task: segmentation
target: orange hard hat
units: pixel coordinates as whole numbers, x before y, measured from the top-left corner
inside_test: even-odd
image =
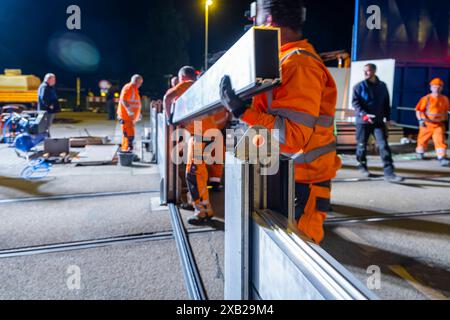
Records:
[[[435,85],[437,85],[443,87],[444,85],[444,83],[442,79],[438,78],[434,78],[430,83],[430,86]]]

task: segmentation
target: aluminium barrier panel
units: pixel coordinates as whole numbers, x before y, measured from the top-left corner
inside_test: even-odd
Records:
[[[166,192],[167,188],[167,169],[168,165],[167,160],[166,147],[168,142],[167,139],[167,134],[165,117],[165,113],[158,113],[157,116],[157,130],[158,134],[157,141],[157,161],[161,179],[160,181],[161,197],[161,204],[167,204],[167,196]]]
[[[267,187],[256,188],[256,180],[260,181],[258,167],[236,157],[232,152],[226,152],[225,185],[225,298],[234,300],[257,299],[376,299],[376,297],[346,271],[345,268],[320,249],[309,243],[299,235],[293,234],[284,217],[277,219],[278,214],[256,208],[254,203],[265,204],[267,200],[261,201],[267,194]],[[203,116],[220,108],[219,85],[221,78],[225,75],[229,75],[237,93],[243,100],[270,89],[281,83],[279,53],[279,30],[254,28],[249,31],[203,76],[173,104],[174,112],[173,123],[178,124]],[[167,145],[169,132],[166,127],[164,116],[158,117],[159,132],[158,161],[162,177],[163,190],[170,190],[171,174],[167,157],[162,156],[171,152]],[[166,194],[165,201],[171,198]]]
[[[151,119],[150,117],[151,131],[151,143],[150,148],[151,146],[151,152],[153,153],[154,157],[157,157],[158,153],[158,132],[159,128],[158,121],[158,113],[156,109],[157,108],[151,108],[151,113],[150,111]]]
[[[379,299],[338,262],[317,245],[305,240],[295,232],[289,229],[284,217],[275,212],[268,210],[262,210],[254,213],[252,218],[251,227],[252,240],[251,245],[252,250],[250,255],[252,270],[250,278],[250,286],[253,298],[265,300],[356,300]]]

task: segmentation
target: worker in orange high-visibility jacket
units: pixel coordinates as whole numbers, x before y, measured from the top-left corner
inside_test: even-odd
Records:
[[[141,117],[141,98],[139,93],[139,89],[143,83],[143,77],[139,75],[134,75],[131,79],[130,83],[126,84],[121,91],[117,115],[120,122],[123,136],[122,139],[121,152],[132,152],[134,148],[135,130],[135,126]]]
[[[282,154],[292,158],[295,164],[296,221],[298,229],[315,242],[320,243],[324,237],[323,223],[330,208],[331,181],[342,164],[336,153],[336,142],[334,134],[334,119],[337,97],[337,90],[333,78],[308,40],[302,39],[302,31],[306,10],[301,1],[277,0],[259,0],[257,21],[259,25],[277,27],[281,28],[281,45],[282,85],[267,94],[262,94],[254,97],[251,107],[238,98],[232,88],[230,78],[226,76],[221,81],[221,94],[222,102],[235,116],[252,126],[257,125],[279,130],[279,141]]]
[[[213,187],[217,188],[216,182],[220,182],[223,171],[223,163],[214,163],[208,166],[203,158],[204,152],[207,145],[212,142],[204,137],[205,132],[210,129],[215,129],[222,130],[228,122],[229,115],[225,109],[214,114],[205,116],[190,122],[183,124],[183,127],[189,131],[191,137],[188,143],[188,148],[186,172],[186,181],[192,200],[192,205],[194,208],[194,215],[188,219],[189,224],[200,225],[208,222],[214,216],[214,212],[209,199],[208,181],[212,182]],[[186,91],[192,86],[196,79],[195,69],[191,67],[183,67],[179,73],[179,77],[180,83],[176,86],[168,91],[164,99],[164,103],[168,119],[171,119],[173,115],[172,104]]]
[[[163,100],[164,112],[166,112],[166,118],[170,126],[172,122],[173,111],[172,107],[179,97],[183,95],[194,83],[196,80],[196,76],[195,71],[190,67],[184,67],[180,69],[178,76],[172,78],[171,87],[166,93]],[[192,210],[193,207],[189,198],[189,194],[181,193],[181,202],[180,207],[187,210]],[[179,172],[179,178],[182,184],[183,189],[187,188],[187,182],[186,184],[185,174],[186,170],[185,163],[180,165]],[[178,150],[179,156],[184,158],[183,155],[183,150]],[[176,144],[179,146],[180,144]]]
[[[449,105],[449,98],[442,94],[444,83],[440,78],[435,78],[430,83],[430,87],[431,93],[421,99],[416,107],[416,115],[420,125],[420,129],[418,138],[416,151],[419,159],[423,159],[429,143],[430,139],[432,139],[434,144],[438,160],[441,166],[448,166],[449,162],[447,158],[447,145],[445,137],[446,127],[446,122],[448,121]]]

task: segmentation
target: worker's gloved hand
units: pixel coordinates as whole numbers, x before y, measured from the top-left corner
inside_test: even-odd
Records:
[[[227,75],[222,78],[220,85],[220,93],[221,101],[222,105],[228,109],[232,113],[235,118],[240,118],[246,110],[248,106],[246,102],[241,100],[236,94],[232,87],[231,81],[230,77]]]
[[[419,123],[420,127],[426,127],[426,121],[423,119],[422,119],[418,121],[420,122]]]

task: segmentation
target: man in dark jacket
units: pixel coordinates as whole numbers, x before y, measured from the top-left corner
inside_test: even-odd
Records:
[[[367,64],[364,69],[365,80],[359,83],[354,87],[352,103],[355,110],[356,122],[356,131],[357,149],[356,154],[359,165],[358,169],[369,178],[370,174],[367,165],[367,144],[370,136],[374,135],[380,151],[380,155],[384,165],[384,172],[385,180],[389,182],[400,182],[404,179],[395,175],[393,161],[391,151],[387,139],[388,136],[386,122],[391,122],[390,112],[391,110],[389,93],[385,83],[379,80],[376,74],[377,67],[373,64]]]
[[[38,90],[38,111],[47,111],[48,117],[48,121],[47,128],[48,136],[50,136],[50,128],[55,118],[55,114],[61,111],[57,96],[55,87],[56,81],[56,76],[50,73],[45,75],[44,82],[40,86]]]

